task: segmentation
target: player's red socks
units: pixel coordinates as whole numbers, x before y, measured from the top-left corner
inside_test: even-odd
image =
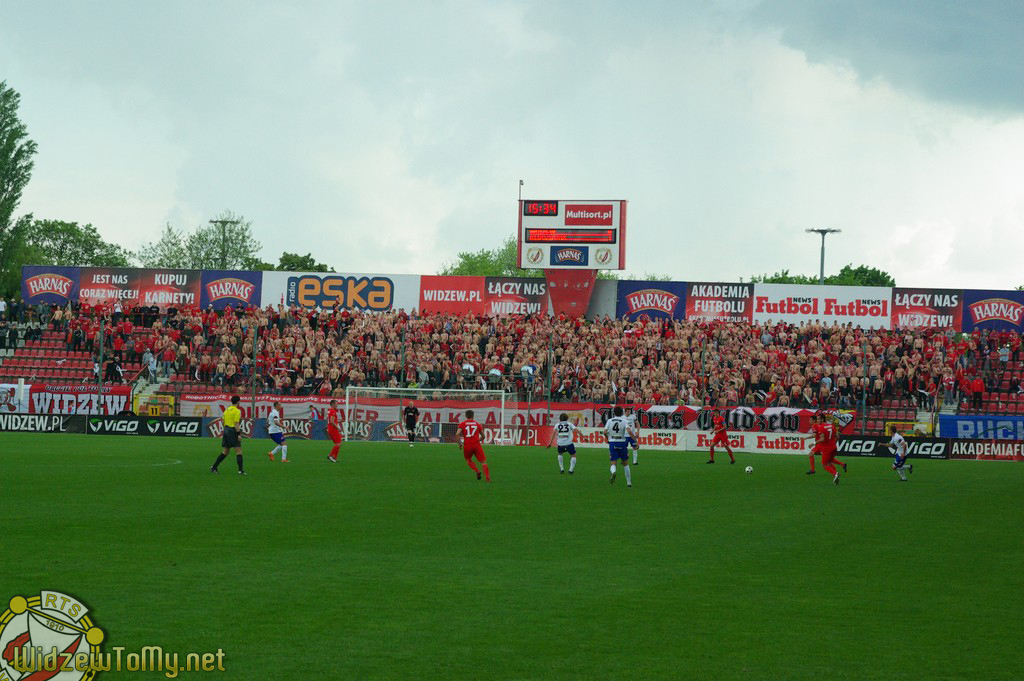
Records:
[[[486,463],[485,462],[482,466],[483,471],[485,478],[487,482],[490,482],[489,469]]]
[[[336,460],[340,449],[340,445],[335,444],[337,445],[334,445],[331,451],[329,457]]]
[[[710,447],[709,455],[710,461],[714,461],[714,445]]]
[[[837,472],[834,466],[830,463],[826,464],[823,464],[823,466],[827,472],[835,476]]]
[[[814,472],[815,470],[815,457],[813,453],[809,455],[810,467],[810,471]]]
[[[479,474],[479,470],[472,459],[466,459],[468,466],[475,472]],[[486,471],[486,466],[485,469]]]
[[[727,447],[727,453],[729,454],[731,462],[735,462],[735,461],[732,450],[731,449]]]

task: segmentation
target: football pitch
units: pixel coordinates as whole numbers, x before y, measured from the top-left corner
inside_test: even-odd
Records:
[[[622,476],[610,486],[606,452],[582,449],[575,476],[559,475],[553,449],[488,447],[493,483],[477,482],[454,445],[351,444],[343,447],[338,465],[326,462],[327,442],[290,441],[288,465],[268,462],[269,441],[245,440],[247,477],[238,476],[231,456],[216,477],[208,472],[219,442],[211,439],[4,434],[0,480],[4,503],[0,613],[12,596],[56,590],[80,597],[107,638],[103,648],[157,646],[182,653],[224,650],[226,671],[184,674],[179,677],[261,680],[304,679],[584,680],[607,679],[1024,679],[1020,647],[1024,631],[1024,465],[917,460],[909,482],[901,484],[886,459],[847,459],[851,468],[837,487],[823,471],[806,477],[807,457],[737,454],[738,464],[706,465],[704,453],[643,452],[629,489]],[[101,678],[167,678],[161,673],[101,673]]]

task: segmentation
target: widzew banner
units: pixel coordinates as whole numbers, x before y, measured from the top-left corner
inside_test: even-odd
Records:
[[[470,314],[502,317],[514,315],[533,315],[548,313],[547,286],[546,280],[539,278],[490,277],[425,275],[420,278],[420,293],[419,310],[424,314],[435,313],[461,315]]]
[[[907,330],[932,329],[944,331],[962,331],[963,291],[952,289],[927,289],[895,288],[893,291],[891,327],[895,329]]]
[[[847,323],[867,329],[889,329],[891,324],[892,289],[884,287],[820,286],[756,283],[754,289],[752,321],[759,324],[767,322],[798,324],[816,321],[827,325]]]
[[[687,283],[686,298],[686,319],[704,322],[734,322],[749,323],[752,319],[754,284],[718,283]]]
[[[127,410],[131,406],[132,390],[130,386],[104,386],[99,393],[96,386],[87,384],[65,385],[32,384],[28,390],[29,395],[27,407],[27,413],[40,414],[55,414],[114,415]]]

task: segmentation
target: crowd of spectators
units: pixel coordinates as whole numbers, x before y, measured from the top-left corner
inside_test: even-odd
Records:
[[[397,311],[374,313],[339,309],[312,311],[282,306],[223,310],[94,307],[78,306],[22,308],[34,326],[61,332],[67,349],[98,354],[100,336],[118,373],[121,362],[141,364],[143,376],[153,381],[170,380],[219,386],[228,391],[256,391],[285,395],[343,395],[347,385],[456,389],[481,388],[506,390],[521,399],[547,399],[549,384],[553,401],[576,402],[823,407],[875,405],[887,400],[923,408],[965,400],[975,406],[1002,376],[1001,369],[1020,358],[1021,335],[1004,331],[977,331],[967,334],[937,331],[864,330],[847,325],[718,323],[643,319],[633,322],[608,318],[593,320],[540,316],[492,318]]]

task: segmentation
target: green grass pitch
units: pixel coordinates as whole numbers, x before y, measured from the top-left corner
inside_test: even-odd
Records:
[[[107,636],[105,647],[157,645],[180,653],[225,650],[227,671],[178,677],[261,680],[304,679],[584,680],[609,679],[1024,679],[1020,648],[1024,626],[1024,466],[1004,463],[918,461],[909,483],[900,483],[886,460],[849,458],[850,472],[836,488],[827,475],[805,476],[806,457],[738,455],[738,464],[705,465],[703,453],[642,452],[629,490],[622,477],[609,486],[607,456],[602,450],[582,450],[576,476],[558,475],[554,450],[491,447],[488,452],[494,483],[477,482],[454,446],[359,443],[343,446],[340,464],[327,464],[325,442],[290,441],[291,465],[268,462],[269,442],[245,440],[248,477],[237,476],[232,456],[218,477],[207,473],[218,443],[214,440],[4,434],[0,480],[4,507],[0,601],[53,588],[82,598]],[[109,674],[105,678],[164,678],[162,674]]]

